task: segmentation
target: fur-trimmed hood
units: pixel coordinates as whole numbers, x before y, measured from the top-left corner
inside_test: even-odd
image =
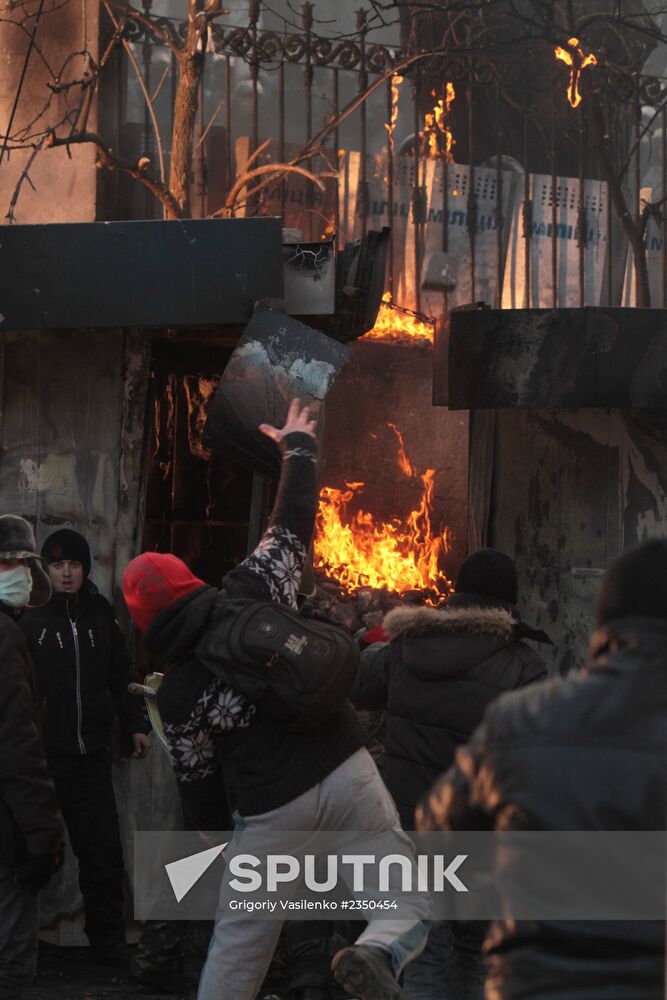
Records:
[[[408,672],[425,680],[436,681],[461,675],[493,659],[501,657],[539,659],[531,649],[520,641],[523,637],[550,643],[545,633],[531,628],[522,621],[516,608],[506,602],[482,596],[456,593],[444,609],[424,607],[404,607],[393,610],[385,618],[384,629],[391,640],[397,640],[400,645],[399,658]]]
[[[509,609],[501,607],[485,607],[472,605],[464,607],[448,607],[443,610],[429,607],[407,607],[395,609],[385,617],[383,628],[391,640],[406,634],[416,635],[425,633],[483,635],[492,635],[509,642],[516,634],[516,620]]]

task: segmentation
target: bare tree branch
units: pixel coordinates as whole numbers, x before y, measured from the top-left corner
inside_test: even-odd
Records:
[[[211,218],[233,216],[240,192],[258,177],[265,175],[271,175],[260,182],[248,193],[246,201],[248,200],[269,184],[274,183],[287,173],[297,174],[304,177],[316,186],[319,190],[324,191],[324,184],[316,175],[302,167],[289,164],[267,164],[245,172],[237,178],[226,199],[223,208],[214,213]]]
[[[91,143],[97,147],[100,157],[101,164],[108,169],[117,169],[128,173],[154,194],[167,210],[170,216],[177,219],[183,217],[179,206],[168,187],[161,180],[150,173],[148,167],[150,160],[146,157],[142,157],[137,161],[114,154],[99,135],[93,132],[81,133],[64,138],[58,138],[52,131],[47,138],[44,146],[52,148],[60,146],[68,147],[72,145]]]
[[[33,186],[29,174],[35,160],[38,155],[41,151],[47,139],[46,134],[34,148],[26,163],[14,189],[5,218],[6,218],[10,224],[16,222],[15,211],[23,185],[26,182]]]

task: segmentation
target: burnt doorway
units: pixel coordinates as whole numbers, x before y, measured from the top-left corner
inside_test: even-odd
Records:
[[[216,388],[234,345],[232,340],[190,343],[179,339],[155,342],[153,349],[149,410],[149,440],[145,511],[142,551],[172,552],[183,559],[194,573],[207,583],[219,587],[223,576],[246,556],[252,535],[253,473],[223,455],[212,454],[204,447],[202,437],[208,404]]]

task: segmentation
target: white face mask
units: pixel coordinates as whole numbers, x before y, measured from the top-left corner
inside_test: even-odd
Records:
[[[23,607],[27,605],[32,589],[32,576],[29,566],[21,565],[5,571],[0,571],[0,602],[13,607]]]

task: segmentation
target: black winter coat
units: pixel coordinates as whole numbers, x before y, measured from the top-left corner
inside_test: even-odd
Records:
[[[366,735],[351,707],[345,703],[317,727],[293,732],[268,717],[257,716],[250,725],[232,729],[215,737],[225,783],[240,815],[253,815],[275,809],[303,794],[320,782],[365,744]],[[203,690],[213,677],[195,653],[196,644],[213,624],[216,602],[224,600],[225,592],[211,587],[203,587],[168,606],[156,616],[145,637],[145,642],[151,653],[164,659],[169,665],[157,697],[157,704],[166,726],[189,719],[193,691]],[[202,815],[206,815],[206,800],[213,802],[220,777],[181,782],[180,787],[184,807],[191,822],[199,816],[199,829]],[[246,596],[266,599],[258,579],[256,596],[250,593],[254,574],[248,573]],[[195,731],[192,740],[197,743]]]
[[[18,623],[26,637],[36,670],[41,707],[43,736],[47,756],[77,756],[109,749],[112,726],[116,714],[127,734],[146,729],[141,702],[126,692],[131,678],[130,657],[112,607],[90,584],[85,583],[76,600],[71,594],[55,593],[45,607],[27,609]]]
[[[390,643],[372,646],[362,654],[360,671],[350,698],[359,708],[387,708],[383,776],[395,801],[405,829],[413,829],[415,805],[436,778],[452,763],[457,746],[465,743],[482,719],[487,706],[499,695],[547,676],[544,662],[519,636],[516,614],[510,606],[471,596],[457,595],[445,610],[402,607],[388,614],[383,626],[391,638]]]
[[[25,639],[5,608],[0,604],[0,867],[10,866],[22,860],[27,852],[35,854],[56,852],[62,840],[63,826],[57,805],[55,791],[48,775],[39,731],[34,674]]]
[[[469,745],[458,750],[456,763],[431,792],[420,828],[459,829],[593,830],[664,831],[667,806],[667,623],[652,619],[624,619],[595,633],[588,667],[582,672],[503,697],[491,706]],[[611,922],[516,922],[494,925],[487,941],[488,963],[486,1000],[664,1000],[665,927],[663,923]]]

